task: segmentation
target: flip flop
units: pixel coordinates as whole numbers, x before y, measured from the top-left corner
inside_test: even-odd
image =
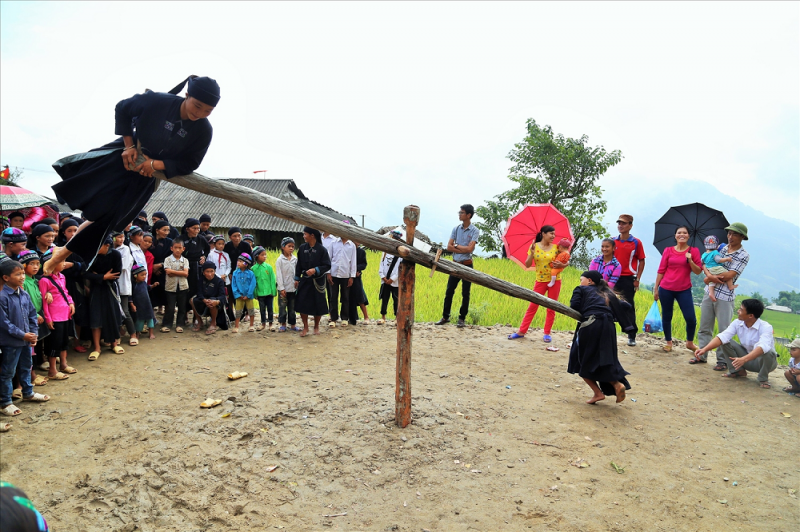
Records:
[[[35,386],[43,386],[47,384],[48,380],[48,379],[40,375],[37,375],[33,382],[34,387]]]
[[[56,381],[69,379],[69,375],[67,375],[61,372],[57,372],[56,375],[52,376],[48,376],[49,381],[50,380],[56,380]]]
[[[285,326],[281,326],[278,331],[279,332],[286,332],[287,330]]]
[[[50,400],[50,396],[45,395],[37,393],[34,393],[32,396],[28,397],[23,397],[23,401],[32,402],[46,402]]]
[[[727,369],[727,365],[723,363],[717,363],[715,367],[712,369],[715,371],[726,371]]]
[[[137,338],[131,338],[129,341],[129,345],[134,346],[138,346],[138,342],[139,343]]]
[[[210,335],[215,333],[217,331],[217,327],[212,325],[213,326],[209,326],[205,332],[206,335]]]
[[[661,347],[664,352],[671,352],[673,348],[673,346],[667,345]]]
[[[800,389],[796,389],[790,386],[788,386],[784,388],[783,387],[782,391],[787,393],[794,394],[800,392]]]
[[[769,382],[765,381],[760,383],[760,387],[766,389],[771,389],[771,385]]]
[[[208,398],[200,404],[201,409],[202,408],[212,408],[221,404],[223,404],[221,400],[210,398]]]
[[[88,348],[82,345],[77,345],[72,347],[75,352],[82,353],[86,353],[88,350]]]
[[[16,405],[10,404],[4,408],[0,409],[0,413],[7,416],[16,416],[21,414],[22,412]]]
[[[70,366],[65,367],[67,368],[62,368],[60,371],[67,374],[73,374],[77,373],[77,370],[74,368]]]
[[[380,319],[375,323],[378,325],[383,325],[385,322],[385,320],[381,319]]]
[[[521,335],[516,332],[513,333],[507,337],[510,340],[519,339],[523,339],[525,335]]]
[[[112,349],[112,351],[116,354],[124,354],[125,352],[123,348],[119,346],[114,346]]]
[[[160,330],[161,333],[169,333],[170,331],[171,330],[167,327],[162,327]]]
[[[544,335],[543,337],[543,341],[546,343],[548,343],[552,342],[552,339],[550,335]]]
[[[90,361],[94,361],[98,359],[100,356],[100,352],[98,351],[92,351],[88,356],[88,360]]]
[[[251,326],[250,328],[249,326],[248,332],[254,332],[256,331],[255,327]]]
[[[706,364],[707,362],[707,360],[697,359],[699,358],[693,358],[688,361],[689,364]]]

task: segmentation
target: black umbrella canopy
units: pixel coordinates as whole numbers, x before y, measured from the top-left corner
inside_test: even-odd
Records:
[[[725,229],[729,224],[722,212],[698,203],[684,205],[672,207],[655,223],[655,234],[653,244],[661,254],[668,247],[676,244],[674,236],[678,227],[683,226],[688,227],[690,237],[688,242],[689,246],[698,248],[703,254],[704,248],[704,239],[712,235],[717,237],[720,243],[727,243],[727,233]]]

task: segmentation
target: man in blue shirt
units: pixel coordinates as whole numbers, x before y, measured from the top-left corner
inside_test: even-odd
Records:
[[[468,267],[473,267],[472,255],[480,233],[477,227],[471,224],[471,220],[474,214],[474,207],[469,204],[463,204],[458,213],[461,225],[456,226],[452,232],[446,250],[453,253],[453,261]],[[449,323],[453,297],[456,289],[461,279],[451,275],[448,280],[443,309],[442,319],[434,324],[443,325]],[[468,313],[470,296],[471,282],[464,280],[462,286],[462,300],[457,327],[461,328],[465,326],[465,319]]]

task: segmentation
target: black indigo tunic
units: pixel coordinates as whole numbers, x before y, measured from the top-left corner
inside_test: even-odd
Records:
[[[102,244],[104,237],[112,230],[121,231],[136,218],[155,190],[156,179],[145,177],[124,167],[121,156],[124,145],[122,137],[108,144],[88,152],[65,157],[52,165],[62,178],[62,182],[52,187],[59,201],[67,204],[73,209],[82,211],[84,218],[94,223],[77,233],[66,247],[91,262]],[[147,92],[118,102],[115,111],[115,134],[133,137],[135,143],[140,142],[144,154],[154,159],[164,161],[166,178],[189,174],[199,167],[210,144],[213,131],[208,119],[181,120],[180,109],[183,98],[174,94]]]
[[[320,316],[328,313],[326,289],[327,275],[331,267],[331,262],[327,251],[321,243],[317,242],[313,248],[307,243],[302,244],[298,250],[295,274],[295,280],[299,281],[295,303],[296,312],[307,315]],[[312,277],[307,276],[306,271],[313,268],[317,270]]]

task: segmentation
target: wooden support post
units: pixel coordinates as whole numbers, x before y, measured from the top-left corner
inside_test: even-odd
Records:
[[[415,276],[415,263],[404,259],[399,268],[398,278],[399,284],[399,296],[397,316],[397,357],[396,366],[395,421],[400,428],[404,428],[411,423],[411,385],[410,380],[412,344],[412,332],[414,321]],[[415,232],[419,219],[420,209],[416,205],[405,206],[403,217],[406,228],[406,241],[409,245],[413,244]]]

